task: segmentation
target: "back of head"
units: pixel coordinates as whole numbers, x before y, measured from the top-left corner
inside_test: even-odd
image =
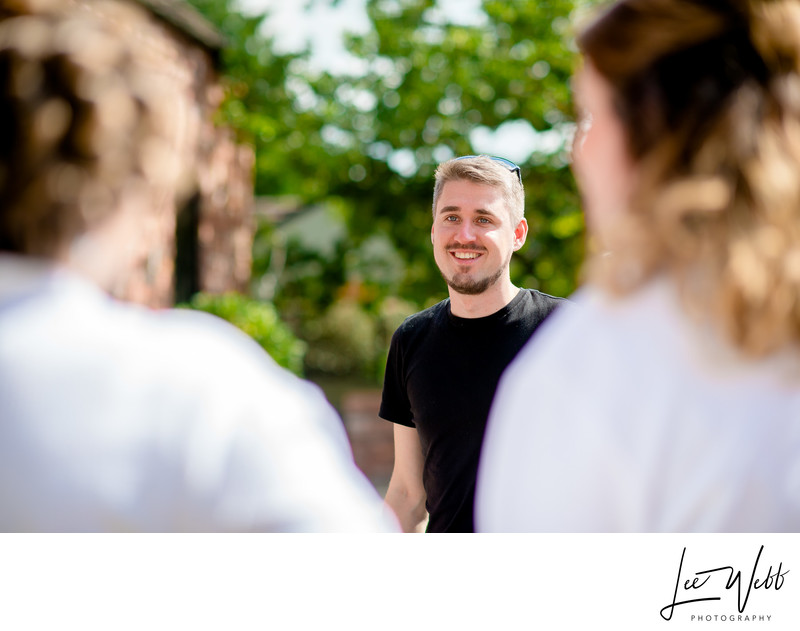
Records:
[[[176,152],[181,130],[180,108],[175,106],[176,90],[168,77],[151,72],[142,52],[144,20],[131,20],[144,11],[134,3],[96,1],[89,5],[68,0],[8,0],[0,12],[0,223],[0,251],[60,259],[78,237],[102,225],[127,204],[149,204],[157,196],[173,192],[180,168]]]
[[[612,256],[599,258],[589,270],[596,280],[617,293],[631,292],[658,272],[666,271],[675,279],[689,309],[714,321],[743,352],[757,356],[800,340],[800,40],[800,1],[790,0],[620,0],[598,17],[578,38],[582,52],[611,87],[614,110],[622,124],[629,152],[637,170],[632,198],[615,233]]]
[[[512,220],[512,225],[516,225],[524,216],[524,191],[518,169],[511,171],[513,164],[503,159],[482,155],[456,158],[447,161],[439,165],[436,170],[432,209],[435,218],[437,202],[446,183],[455,180],[466,180],[500,189],[503,193],[504,198]]]

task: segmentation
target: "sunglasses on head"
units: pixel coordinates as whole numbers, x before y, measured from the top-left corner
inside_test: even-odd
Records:
[[[521,170],[519,166],[511,161],[501,157],[493,156],[483,154],[481,155],[468,155],[455,158],[455,160],[461,160],[480,157],[486,157],[502,165],[512,172],[516,174],[521,185],[522,183]]]

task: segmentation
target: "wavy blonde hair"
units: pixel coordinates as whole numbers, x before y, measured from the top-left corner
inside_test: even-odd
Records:
[[[614,106],[626,132],[628,148],[638,170],[630,205],[615,233],[610,255],[589,260],[587,276],[618,295],[632,292],[658,273],[666,272],[675,278],[688,312],[715,323],[746,356],[761,356],[800,340],[800,3],[796,0],[621,0],[595,20],[579,37],[580,49],[612,87]]]

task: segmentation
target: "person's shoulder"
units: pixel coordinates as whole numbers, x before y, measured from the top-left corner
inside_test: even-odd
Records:
[[[129,349],[128,357],[144,358],[160,376],[174,383],[205,385],[204,389],[219,391],[217,384],[236,382],[249,387],[256,383],[280,383],[288,390],[292,389],[284,375],[284,371],[257,342],[237,327],[221,318],[201,311],[178,308],[155,310],[124,303],[111,305],[109,322],[113,322],[121,343]]]
[[[415,323],[420,323],[435,319],[447,310],[449,306],[450,300],[448,297],[439,302],[406,318],[406,322]]]
[[[69,327],[73,339],[62,345],[62,353],[78,354],[87,370],[108,373],[110,381],[118,381],[122,375],[140,401],[163,401],[163,409],[175,411],[173,421],[182,427],[189,418],[218,418],[221,409],[230,417],[246,418],[245,408],[260,409],[259,415],[266,417],[259,400],[269,401],[270,410],[292,416],[315,414],[320,398],[309,393],[310,384],[282,367],[252,338],[230,323],[214,315],[190,309],[153,309],[139,305],[115,300],[100,292],[87,292],[86,296],[74,297],[75,307],[68,310],[66,305],[57,312],[78,323]]]
[[[234,325],[214,315],[189,309],[168,309],[156,312],[148,318],[153,344],[160,344],[161,366],[157,369],[161,380],[170,384],[170,392],[164,396],[185,397],[189,391],[208,408],[225,409],[228,415],[242,419],[252,416],[278,426],[278,417],[317,426],[320,431],[331,434],[337,442],[341,442],[338,429],[332,426],[333,413],[319,387],[282,367],[256,341]]]
[[[279,367],[269,354],[251,337],[232,324],[217,316],[196,310],[177,308],[156,312],[152,322],[155,334],[153,339],[160,339],[166,344],[170,344],[174,351],[182,353],[194,361],[232,368],[238,367],[279,372]],[[228,362],[235,362],[234,367]]]
[[[568,308],[572,308],[573,302],[567,298],[555,296],[533,289],[528,288],[527,291],[531,301],[532,308],[538,312],[543,312],[546,316],[557,310],[559,310],[563,307]]]
[[[553,303],[558,305],[563,304],[568,304],[571,302],[568,298],[556,296],[531,288],[525,288],[533,300],[545,303]]]
[[[548,303],[556,307],[544,323],[530,345],[521,354],[548,357],[548,361],[554,361],[554,357],[570,357],[575,354],[609,358],[622,347],[628,348],[641,334],[642,327],[636,324],[639,310],[634,304],[640,301],[639,297],[620,299],[610,295],[601,288],[588,285],[580,288],[568,299],[554,299]],[[653,333],[648,327],[648,334]]]
[[[404,335],[409,334],[427,329],[431,324],[439,319],[446,314],[449,303],[449,297],[429,307],[407,317],[405,319],[397,329],[396,334]]]

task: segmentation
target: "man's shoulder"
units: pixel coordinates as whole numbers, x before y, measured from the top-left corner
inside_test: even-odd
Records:
[[[449,297],[425,309],[411,315],[406,318],[397,329],[397,333],[402,334],[406,334],[425,329],[440,318],[445,314],[449,305]]]
[[[539,290],[527,288],[526,290],[531,298],[533,307],[539,310],[543,310],[549,313],[550,312],[562,306],[572,304],[567,298],[554,296],[540,291]]]

